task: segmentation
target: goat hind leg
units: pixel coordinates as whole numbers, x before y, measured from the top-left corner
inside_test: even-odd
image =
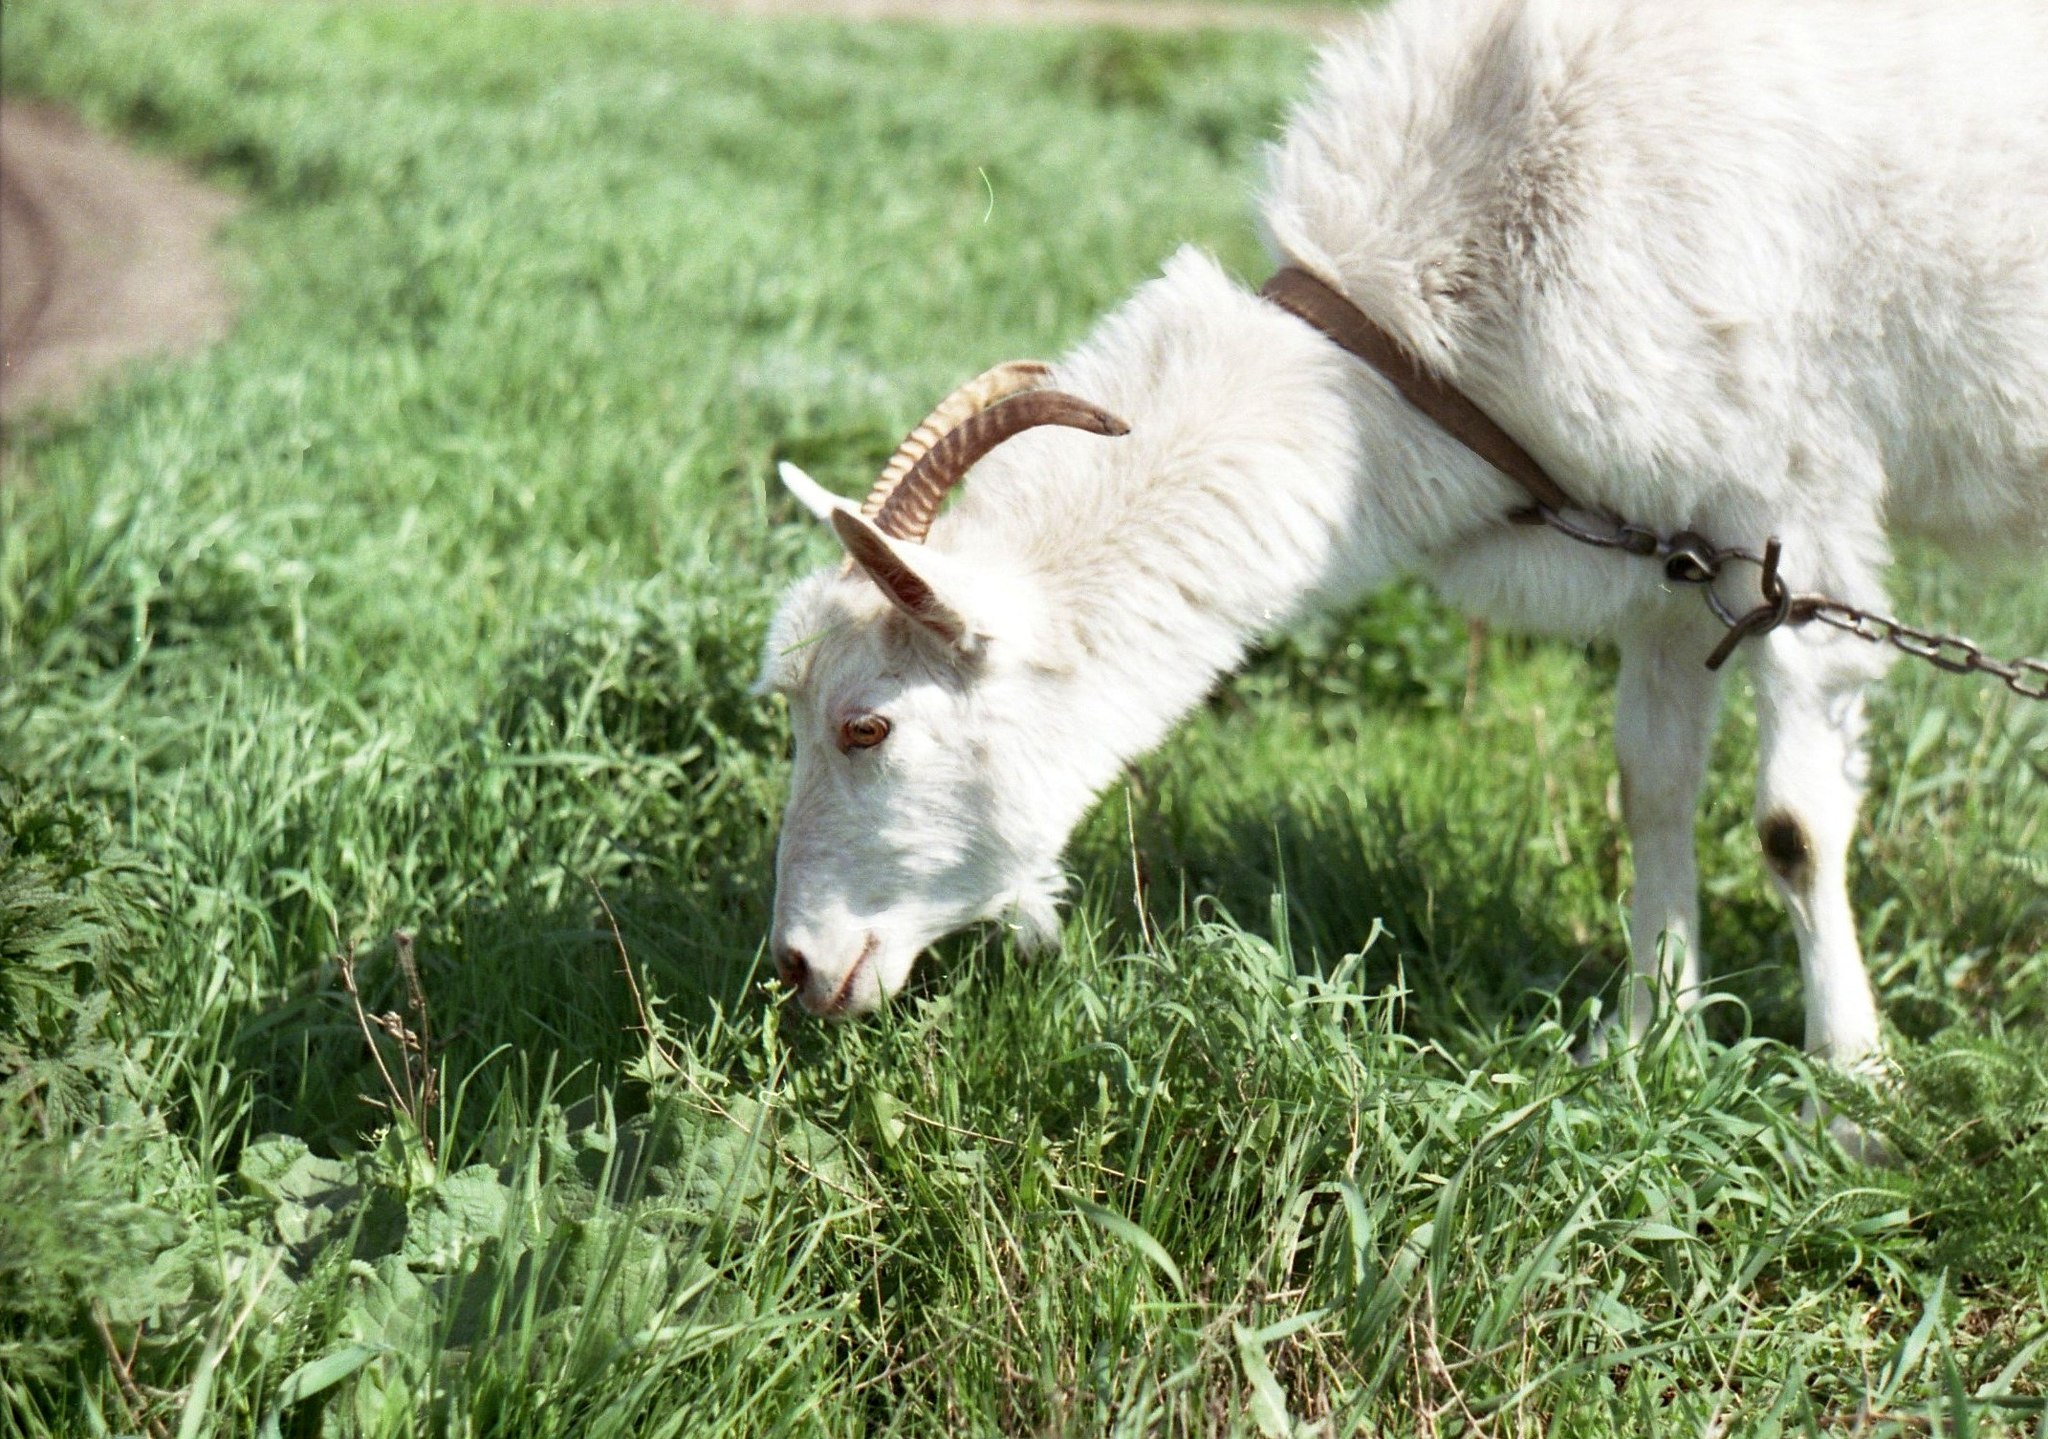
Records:
[[[1798,943],[1806,1005],[1805,1044],[1810,1053],[1846,1067],[1876,1055],[1881,1045],[1878,1014],[1861,953],[1847,891],[1847,856],[1865,781],[1863,687],[1882,667],[1881,657],[1852,639],[1813,626],[1781,629],[1764,637],[1754,658],[1758,697],[1760,755],[1755,818],[1766,866],[1791,915]]]
[[[1695,622],[1676,622],[1642,629],[1622,637],[1615,731],[1624,814],[1630,837],[1635,876],[1630,915],[1630,941],[1633,971],[1627,1008],[1630,1039],[1639,1039],[1650,1025],[1660,992],[1679,1005],[1691,1005],[1701,986],[1694,822],[1719,711],[1719,678],[1703,666],[1714,636]]]

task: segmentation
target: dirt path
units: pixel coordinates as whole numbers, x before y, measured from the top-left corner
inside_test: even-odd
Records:
[[[0,418],[11,419],[38,405],[75,401],[96,375],[123,362],[150,354],[186,352],[222,335],[229,319],[230,297],[210,254],[211,235],[234,210],[236,202],[163,161],[143,157],[95,134],[51,106],[0,101]]]
[[[230,296],[209,253],[213,232],[235,209],[235,201],[163,161],[141,156],[94,134],[53,106],[0,100],[0,419],[14,419],[34,407],[74,402],[98,374],[145,355],[188,352],[224,334],[230,315]],[[1267,6],[1196,0],[676,0],[704,11],[747,16],[830,16],[859,21],[914,20],[953,24],[1105,24],[1147,29],[1264,28],[1321,33],[1357,12],[1336,6]],[[604,4],[609,0],[522,0],[542,4]]]

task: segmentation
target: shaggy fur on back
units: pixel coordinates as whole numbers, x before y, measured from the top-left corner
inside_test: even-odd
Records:
[[[1886,499],[1895,523],[1953,542],[2041,541],[2048,526],[2048,206],[2048,9],[2030,0],[1939,5],[1903,0],[1409,0],[1330,48],[1272,161],[1265,218],[1276,248],[1341,281],[1352,298],[1529,445],[1582,500],[1676,517],[1717,488],[1751,496],[1772,513]],[[1853,497],[1832,477],[1859,470]]]

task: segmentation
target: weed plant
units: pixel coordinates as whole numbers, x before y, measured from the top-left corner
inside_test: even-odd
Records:
[[[1419,589],[1280,639],[1105,801],[1077,839],[1064,954],[1027,962],[993,931],[941,946],[905,1000],[874,1021],[823,1028],[780,1005],[760,960],[786,731],[747,685],[773,593],[829,549],[769,482],[785,457],[852,491],[936,392],[994,358],[1057,351],[1185,239],[1258,276],[1247,189],[1307,59],[1299,40],[715,21],[674,8],[9,0],[0,52],[8,93],[48,96],[247,195],[227,238],[244,310],[233,336],[197,360],[136,370],[75,415],[31,417],[6,433],[0,512],[0,1432],[8,1435],[2048,1434],[2048,723],[1998,690],[1902,667],[1879,695],[1855,898],[1899,1058],[1895,1084],[1866,1091],[1801,1060],[1795,954],[1758,870],[1746,813],[1754,730],[1738,683],[1700,831],[1716,1003],[1595,1064],[1572,1060],[1616,992],[1629,873],[1607,756],[1606,653],[1468,634]],[[1926,560],[1900,576],[1901,606],[2018,652],[2048,642],[2048,584]],[[1887,1139],[1895,1167],[1859,1168],[1807,1117],[1817,1096]]]

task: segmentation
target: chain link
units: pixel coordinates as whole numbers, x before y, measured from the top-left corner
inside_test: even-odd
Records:
[[[2032,658],[2016,658],[2007,662],[1984,653],[1980,646],[1963,637],[1920,630],[1896,619],[1827,600],[1813,601],[1809,617],[1868,641],[1886,644],[1948,672],[1962,674],[1981,674],[1997,678],[2016,694],[2032,700],[2048,700],[2048,661]]]
[[[1659,560],[1670,583],[1700,587],[1707,605],[1728,631],[1705,663],[1717,671],[1744,639],[1784,626],[1818,621],[1873,644],[1886,645],[1950,673],[1986,675],[2001,680],[2013,693],[2030,700],[2048,700],[2048,661],[2036,658],[1999,659],[1986,654],[1979,645],[1963,637],[1914,627],[1890,616],[1852,606],[1823,595],[1794,595],[1779,576],[1780,541],[1770,537],[1761,555],[1740,547],[1718,547],[1691,530],[1665,536],[1643,526],[1601,516],[1594,523],[1539,505],[1516,511],[1512,518],[1520,524],[1542,524],[1582,544]],[[1714,586],[1731,561],[1757,566],[1761,603],[1745,612],[1730,610]]]

